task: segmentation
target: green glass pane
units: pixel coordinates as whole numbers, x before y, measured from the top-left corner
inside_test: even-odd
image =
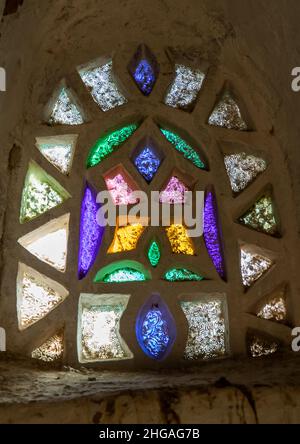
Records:
[[[172,268],[165,273],[164,278],[166,280],[171,282],[184,281],[200,281],[204,279],[204,277],[198,274],[184,268]]]
[[[25,180],[22,196],[20,214],[20,223],[24,223],[33,219],[41,215],[47,211],[61,204],[71,196],[53,177],[49,175],[41,168],[35,162],[31,161],[29,165]]]
[[[137,129],[140,124],[135,123],[125,126],[113,131],[106,135],[101,137],[95,144],[91,149],[88,156],[86,165],[88,169],[96,165],[111,154],[112,154],[116,147],[120,146],[123,142],[124,143]]]
[[[153,241],[150,246],[148,252],[148,257],[150,264],[154,267],[156,267],[160,261],[161,255],[160,249],[158,243],[155,241]]]
[[[201,159],[198,153],[184,140],[177,134],[166,129],[160,128],[160,130],[167,140],[173,145],[176,150],[182,154],[184,158],[190,161],[197,167],[203,169],[205,169],[205,165],[203,161]]]
[[[102,279],[102,282],[110,283],[114,282],[115,283],[127,282],[144,281],[146,280],[146,276],[141,272],[130,268],[122,268],[114,271],[105,275]],[[100,282],[97,280],[95,280],[95,282]]]
[[[263,232],[267,234],[274,235],[278,234],[278,227],[274,212],[274,207],[272,199],[270,196],[264,196],[255,202],[255,204],[238,220],[243,224],[258,231]]]

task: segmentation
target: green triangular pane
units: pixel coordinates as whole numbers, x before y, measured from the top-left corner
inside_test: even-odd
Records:
[[[172,268],[167,271],[164,276],[164,279],[171,282],[182,281],[200,281],[204,279],[205,278],[197,273],[196,273],[184,268]]]
[[[20,214],[20,223],[24,223],[33,219],[43,214],[49,210],[61,204],[71,196],[57,181],[33,161],[30,161],[25,180],[22,196]]]
[[[148,250],[148,257],[150,264],[154,267],[156,267],[158,264],[160,260],[161,256],[160,248],[157,242],[156,241],[152,241]]]
[[[269,196],[263,196],[255,202],[255,203],[243,216],[239,218],[239,222],[257,231],[266,233],[270,235],[274,235],[278,234],[278,225],[275,217],[274,210],[273,199]]]

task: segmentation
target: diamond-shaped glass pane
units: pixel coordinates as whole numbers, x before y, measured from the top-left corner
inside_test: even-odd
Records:
[[[142,93],[147,96],[151,93],[156,81],[158,76],[159,70],[158,64],[155,57],[150,50],[146,45],[140,45],[130,63],[128,68],[136,84]]]

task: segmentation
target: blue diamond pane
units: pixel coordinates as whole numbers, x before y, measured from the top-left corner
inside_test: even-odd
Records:
[[[148,183],[152,180],[158,169],[161,163],[161,160],[153,150],[151,147],[146,147],[134,158],[134,163],[136,167],[139,172],[145,179]]]
[[[141,60],[135,70],[134,74],[133,74],[135,81],[143,94],[148,96],[151,92],[155,83],[156,79],[154,71],[150,64],[149,64],[147,60]]]
[[[151,93],[157,79],[159,71],[159,67],[155,57],[152,53],[150,49],[145,45],[139,45],[128,67],[129,71],[133,78],[136,84],[142,93],[147,96]]]

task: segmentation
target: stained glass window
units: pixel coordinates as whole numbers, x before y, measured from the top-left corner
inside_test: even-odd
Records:
[[[36,145],[26,146],[26,156],[31,159],[25,176],[21,196],[19,227],[11,238],[18,239],[17,314],[19,334],[40,321],[41,327],[32,328],[32,337],[45,326],[45,332],[28,346],[33,359],[74,365],[74,354],[67,341],[73,329],[68,327],[69,317],[78,318],[77,352],[79,364],[133,359],[133,349],[138,363],[154,365],[153,360],[173,359],[177,364],[182,357],[189,361],[221,358],[230,354],[229,337],[237,333],[229,331],[227,307],[241,297],[239,313],[247,306],[250,315],[245,317],[263,328],[288,329],[289,300],[285,285],[266,295],[260,286],[269,280],[280,263],[276,254],[259,245],[264,241],[268,249],[279,240],[251,232],[248,228],[279,238],[287,251],[277,211],[275,184],[259,189],[267,166],[272,178],[272,163],[253,132],[247,146],[238,140],[246,136],[232,132],[228,141],[220,141],[220,133],[229,130],[249,131],[250,123],[241,102],[228,87],[218,98],[211,112],[205,100],[200,103],[210,125],[201,129],[195,113],[181,112],[193,110],[205,85],[205,78],[213,75],[213,70],[200,69],[195,54],[175,54],[175,74],[146,44],[132,49],[130,60],[114,64],[111,57],[102,56],[77,68],[77,78],[88,103],[80,103],[77,94],[63,80],[49,102],[43,117],[44,127],[38,125],[40,133],[34,134]],[[278,338],[251,331],[245,337],[248,355],[256,357],[274,353],[280,346]],[[196,233],[185,217],[180,221],[176,211],[188,202],[193,208],[192,213],[201,229]],[[105,192],[115,220],[107,226],[104,222],[100,192]],[[100,119],[95,124],[84,111],[91,107],[96,111],[99,106]],[[135,191],[143,191],[150,201],[145,215],[141,194]],[[232,239],[240,231],[252,241]],[[57,316],[67,325],[50,325]],[[244,341],[236,341],[235,346],[245,353]],[[228,210],[235,200],[240,212]],[[170,214],[166,223],[164,212],[170,204]],[[164,93],[159,93],[166,80],[169,86]],[[133,344],[134,318],[137,343]],[[166,111],[166,118],[161,116],[160,107]],[[223,162],[217,152],[220,143]],[[177,331],[179,340],[173,352]],[[215,99],[216,91],[207,91]],[[240,274],[240,282],[232,278]],[[74,300],[80,302],[75,311]],[[124,91],[132,91],[131,97]]]

